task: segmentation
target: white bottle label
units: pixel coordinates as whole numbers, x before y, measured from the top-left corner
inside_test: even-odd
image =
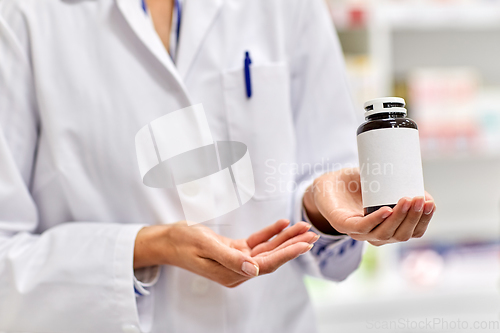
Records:
[[[407,128],[390,128],[373,130],[360,134],[357,138],[358,144],[359,162],[363,203],[363,208],[395,204],[403,197],[425,196],[418,130]]]

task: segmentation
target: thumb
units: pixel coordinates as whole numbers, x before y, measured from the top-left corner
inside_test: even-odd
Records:
[[[215,241],[212,248],[210,250],[213,259],[223,266],[241,275],[251,277],[255,277],[259,275],[259,266],[255,260],[251,257],[236,249],[232,248],[217,241]]]

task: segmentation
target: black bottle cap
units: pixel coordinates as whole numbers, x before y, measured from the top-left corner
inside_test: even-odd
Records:
[[[384,113],[400,113],[406,115],[407,111],[405,108],[406,104],[404,98],[394,97],[386,97],[374,99],[369,101],[364,104],[364,108],[366,112],[365,117],[371,116],[375,114]]]

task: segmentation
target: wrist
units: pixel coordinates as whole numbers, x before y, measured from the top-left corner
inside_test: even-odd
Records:
[[[167,237],[170,227],[169,225],[156,225],[145,227],[139,231],[136,237],[134,251],[134,269],[166,264],[168,255],[164,244],[168,244]]]
[[[311,221],[315,220],[319,218],[324,218],[319,211],[317,207],[315,202],[313,190],[312,185],[306,189],[306,190],[303,196],[303,201],[302,203],[305,210],[305,212]]]
[[[317,207],[312,185],[305,191],[303,198],[303,206],[308,218],[311,223],[316,229],[322,233],[329,235],[344,235],[336,230],[330,223],[321,213]]]

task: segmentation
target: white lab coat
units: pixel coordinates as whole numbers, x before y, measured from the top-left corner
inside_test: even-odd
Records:
[[[177,193],[170,189],[151,189],[142,184],[137,163],[133,136],[147,123],[172,111],[203,102],[214,139],[240,141],[248,146],[255,176],[256,194],[248,204],[208,224],[217,232],[228,237],[243,238],[278,219],[289,217],[295,222],[301,219],[301,192],[314,176],[292,166],[320,163],[356,163],[355,136],[356,122],[348,91],[341,51],[322,0],[185,0],[177,65],[173,64],[137,0],[0,0],[0,331],[31,332],[196,332],[315,332],[312,308],[302,280],[304,272],[342,281],[358,266],[362,246],[340,251],[337,243],[330,247],[322,259],[309,254],[283,266],[273,274],[256,278],[232,290],[175,267],[163,267],[150,295],[134,298],[133,246],[136,234],[144,225],[184,220]],[[251,52],[253,97],[246,98],[243,71],[244,51]],[[295,194],[274,186],[295,181],[303,183]],[[270,167],[283,165],[274,175]]]

